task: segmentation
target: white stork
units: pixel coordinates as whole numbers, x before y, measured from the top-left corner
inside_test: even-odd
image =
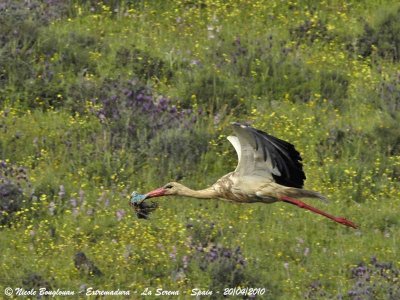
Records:
[[[242,203],[251,203],[260,202],[268,204],[280,201],[292,204],[319,214],[339,223],[354,228],[358,228],[353,222],[341,217],[336,217],[294,198],[318,198],[325,201],[324,196],[317,192],[303,189],[303,185],[306,178],[302,168],[301,157],[298,151],[291,144],[252,127],[235,122],[232,124],[236,136],[228,136],[228,140],[233,144],[238,156],[238,164],[235,170],[218,179],[212,186],[201,190],[193,190],[177,182],[171,182],[144,195],[143,200],[149,198],[172,195],[191,197],[205,199],[218,199]]]

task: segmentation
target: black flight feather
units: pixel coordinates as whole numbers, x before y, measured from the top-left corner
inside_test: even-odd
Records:
[[[271,155],[272,167],[278,166],[277,167],[281,174],[280,176],[272,174],[273,177],[277,183],[283,185],[291,187],[302,188],[306,177],[302,167],[302,159],[299,153],[292,144],[268,134],[260,130],[255,129],[251,127],[248,127],[252,132],[263,148],[264,160],[267,161],[266,154],[267,150]]]
[[[272,174],[275,181],[279,184],[290,187],[302,188],[306,177],[302,167],[302,159],[299,153],[292,144],[268,134],[260,130],[254,128],[248,125],[243,125],[237,122],[232,124],[246,130],[247,130],[254,139],[255,147],[256,152],[260,147],[263,152],[263,157],[264,161],[268,161],[268,153],[271,157],[272,167],[278,169],[281,175]]]

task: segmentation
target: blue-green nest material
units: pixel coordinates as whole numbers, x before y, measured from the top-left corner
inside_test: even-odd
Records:
[[[149,214],[153,211],[158,207],[158,204],[154,202],[149,203],[144,201],[146,199],[146,195],[137,193],[138,192],[134,191],[131,196],[130,203],[129,201],[130,205],[134,208],[136,214],[139,219],[148,219]]]
[[[131,195],[130,203],[133,204],[142,202],[146,199],[146,195],[137,193],[135,190]]]

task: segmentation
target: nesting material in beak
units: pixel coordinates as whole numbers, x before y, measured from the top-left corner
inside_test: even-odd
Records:
[[[131,196],[130,203],[130,204],[134,209],[136,214],[139,219],[148,219],[150,213],[155,210],[158,206],[158,204],[156,203],[147,203],[143,201],[148,197],[146,195],[137,193],[138,192],[133,192]]]
[[[146,195],[137,193],[135,190],[131,195],[130,204],[139,203],[145,200],[146,199]]]

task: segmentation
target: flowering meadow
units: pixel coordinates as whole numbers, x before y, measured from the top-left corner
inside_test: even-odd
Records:
[[[394,0],[351,0],[294,1],[206,0],[137,1],[129,0],[88,1],[36,0],[24,1],[0,0],[0,298],[8,298],[3,292],[7,287],[24,289],[71,290],[84,297],[88,288],[106,291],[130,291],[130,295],[120,295],[120,299],[154,299],[156,290],[178,291],[179,295],[167,295],[164,299],[221,299],[225,290],[238,292],[228,298],[244,299],[400,299],[400,5]],[[174,197],[156,198],[158,207],[146,217],[138,216],[128,204],[132,191],[145,193],[170,181],[179,181],[195,190],[205,187],[236,167],[236,153],[226,138],[231,132],[231,121],[248,122],[257,128],[294,144],[301,154],[306,175],[305,188],[319,191],[329,199],[329,205],[307,198],[308,203],[335,215],[345,217],[359,225],[357,231],[285,203],[265,204],[243,204]],[[191,296],[193,289],[211,292],[204,296]],[[265,290],[261,295],[248,292],[250,288]],[[140,295],[147,290],[153,295]]]

